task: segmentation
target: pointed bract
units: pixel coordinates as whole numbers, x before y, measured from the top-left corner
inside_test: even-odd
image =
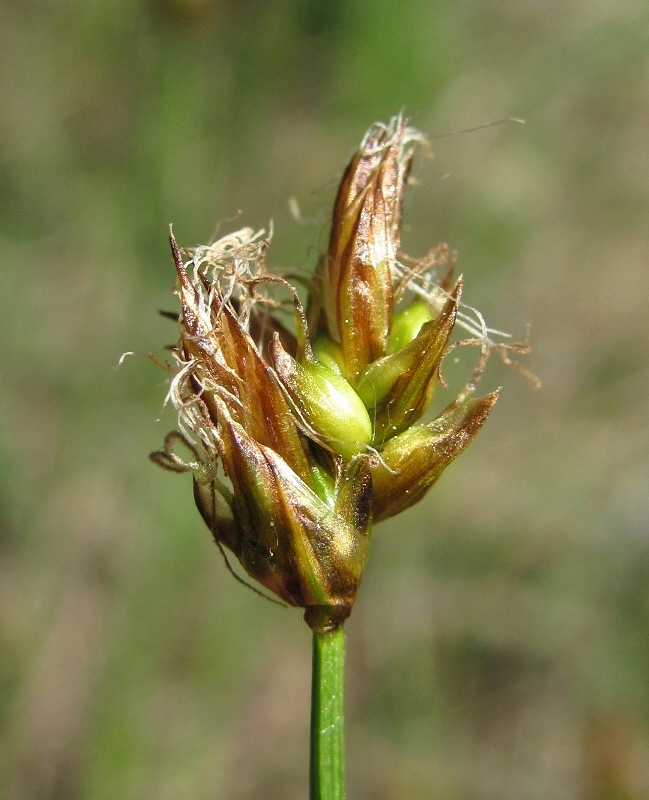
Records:
[[[282,452],[288,463],[306,481],[310,481],[310,467],[298,429],[283,391],[269,365],[265,362],[250,335],[243,327],[233,310],[224,300],[219,285],[205,285],[202,279],[195,288],[189,279],[173,235],[171,243],[179,281],[179,294],[182,305],[181,348],[184,360],[191,365],[190,375],[196,391],[208,410],[213,423],[218,425],[218,416],[214,403],[215,396],[228,399],[233,417],[260,443]]]
[[[392,437],[399,434],[418,421],[427,409],[432,399],[441,361],[454,325],[461,292],[461,283],[458,283],[436,320],[425,323],[414,340],[396,352],[377,360],[367,368],[358,381],[356,390],[367,407],[374,422],[373,445],[380,448]]]
[[[369,529],[368,500],[369,468],[367,464],[354,462],[353,479],[345,481],[347,490],[336,502],[333,509],[326,505],[290,468],[278,453],[253,441],[239,424],[228,418],[227,409],[222,408],[221,451],[225,471],[233,486],[233,514],[238,533],[238,542],[235,554],[248,574],[290,604],[309,608],[318,607],[318,624],[326,627],[349,616],[359,586],[367,552]],[[324,623],[323,608],[331,609],[331,623]],[[364,527],[355,523],[364,519]]]
[[[389,441],[380,453],[381,461],[372,469],[373,484],[374,518],[377,522],[401,512],[418,502],[439,477],[444,469],[468,446],[484,423],[498,396],[498,391],[484,397],[468,400],[459,405],[452,405],[431,423],[413,427]]]
[[[398,117],[389,126],[377,125],[371,129],[347,168],[336,198],[327,257],[320,262],[318,278],[325,324],[330,337],[341,344],[346,377],[353,380],[371,363],[385,354],[393,311],[393,265],[400,245],[400,226],[404,189],[413,153],[411,143],[424,138]]]

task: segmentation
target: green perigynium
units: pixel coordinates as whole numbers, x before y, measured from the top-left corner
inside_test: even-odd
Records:
[[[351,612],[366,561],[372,523],[391,516],[419,502],[447,465],[473,440],[497,399],[497,391],[475,399],[474,384],[493,345],[479,314],[471,321],[461,316],[461,280],[452,285],[449,268],[439,280],[436,271],[448,267],[447,250],[441,246],[417,263],[403,257],[399,249],[403,197],[412,158],[423,137],[397,116],[386,125],[373,125],[345,171],[335,202],[328,250],[318,263],[305,309],[289,281],[268,271],[264,258],[270,241],[246,228],[206,246],[183,252],[170,235],[181,307],[180,337],[169,395],[178,411],[181,431],[170,434],[153,460],[173,470],[192,470],[196,504],[219,546],[232,552],[250,576],[289,604],[304,607],[308,625],[320,632],[336,629]],[[440,369],[458,319],[482,350],[478,368],[464,390],[430,423],[421,422],[441,378]],[[295,321],[293,332],[279,321],[277,312],[286,308],[282,292]],[[183,462],[173,449],[180,440],[188,444],[191,459]]]

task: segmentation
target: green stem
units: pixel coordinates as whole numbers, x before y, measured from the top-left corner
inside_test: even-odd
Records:
[[[331,632],[325,633],[313,633],[310,774],[310,800],[344,800],[344,721],[343,700],[345,643],[343,626]]]

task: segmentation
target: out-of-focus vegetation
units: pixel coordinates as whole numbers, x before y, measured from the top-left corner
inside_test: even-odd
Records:
[[[483,433],[419,507],[376,529],[370,566],[348,629],[348,796],[366,800],[636,800],[649,796],[649,459],[646,302],[649,295],[649,14],[645,0],[533,2],[275,2],[6,0],[0,28],[0,285],[2,293],[0,547],[0,787],[10,800],[196,799],[259,800],[304,798],[307,785],[309,634],[298,613],[266,603],[229,577],[193,506],[188,478],[157,471],[146,458],[176,421],[162,405],[166,375],[145,356],[175,342],[175,326],[156,313],[175,306],[167,223],[186,246],[240,225],[276,226],[270,263],[301,268],[314,263],[337,178],[367,126],[402,109],[428,134],[443,133],[514,115],[528,122],[432,140],[435,159],[419,161],[406,209],[405,250],[416,256],[441,239],[458,249],[467,302],[482,308],[491,323],[523,337],[529,322],[534,351],[527,363],[545,381],[541,392],[493,359],[482,386],[504,385],[503,396]],[[310,224],[299,224],[288,212],[291,195]],[[137,352],[116,369],[119,356],[129,349]]]

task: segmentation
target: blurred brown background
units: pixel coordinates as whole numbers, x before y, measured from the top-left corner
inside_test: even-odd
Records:
[[[418,186],[407,196],[405,250],[417,256],[442,239],[458,249],[468,302],[481,308],[491,323],[524,338],[529,323],[534,350],[526,364],[544,379],[541,392],[493,360],[481,387],[504,385],[503,396],[483,433],[419,507],[377,529],[360,600],[348,625],[348,791],[350,800],[640,800],[649,796],[649,469],[647,336],[649,171],[649,13],[645,0],[522,2],[254,2],[4,0],[0,30],[0,284],[2,295],[0,482],[0,787],[10,800],[220,800],[297,800],[306,796],[310,636],[298,613],[265,603],[229,578],[194,508],[188,479],[157,471],[146,459],[175,421],[163,404],[166,377],[145,355],[174,341],[174,326],[156,313],[174,306],[167,223],[186,246],[209,239],[216,227],[276,226],[270,264],[303,267],[314,262],[337,179],[368,125],[404,109],[418,128],[433,136],[513,115],[528,121],[431,140],[436,158],[417,162]],[[301,226],[289,213],[290,196],[315,223]],[[127,349],[137,353],[116,370],[117,359]]]

